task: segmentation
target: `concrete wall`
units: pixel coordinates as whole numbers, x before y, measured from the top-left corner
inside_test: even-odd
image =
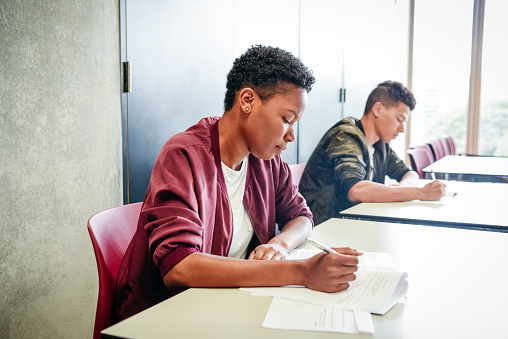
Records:
[[[113,0],[53,0],[49,1],[29,0],[0,0],[0,338],[91,338],[95,313],[98,286],[95,260],[86,227],[87,219],[96,212],[122,203],[121,124],[119,34],[119,3]]]

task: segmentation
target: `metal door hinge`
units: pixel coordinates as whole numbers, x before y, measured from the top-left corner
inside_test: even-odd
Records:
[[[132,92],[132,85],[131,80],[132,82],[131,71],[131,66],[130,61],[125,61],[127,62],[123,62],[123,66],[124,84],[124,92],[128,93]]]
[[[339,97],[339,102],[346,102],[346,89],[344,88],[340,88]]]

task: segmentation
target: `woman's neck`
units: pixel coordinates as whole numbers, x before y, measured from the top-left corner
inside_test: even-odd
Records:
[[[240,126],[236,121],[234,112],[230,111],[224,113],[224,114],[219,121],[219,141],[221,160],[225,165],[234,170],[241,170],[242,162],[247,156],[250,153],[240,132]]]

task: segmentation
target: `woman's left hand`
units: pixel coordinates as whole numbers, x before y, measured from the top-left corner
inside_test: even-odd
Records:
[[[253,250],[247,260],[278,260],[285,259],[287,255],[287,251],[282,245],[274,243],[264,244],[260,245]]]

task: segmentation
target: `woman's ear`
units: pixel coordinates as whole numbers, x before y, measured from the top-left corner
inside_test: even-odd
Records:
[[[240,103],[241,108],[244,113],[251,113],[256,99],[256,95],[253,89],[249,88],[244,88],[240,91],[239,95]]]

